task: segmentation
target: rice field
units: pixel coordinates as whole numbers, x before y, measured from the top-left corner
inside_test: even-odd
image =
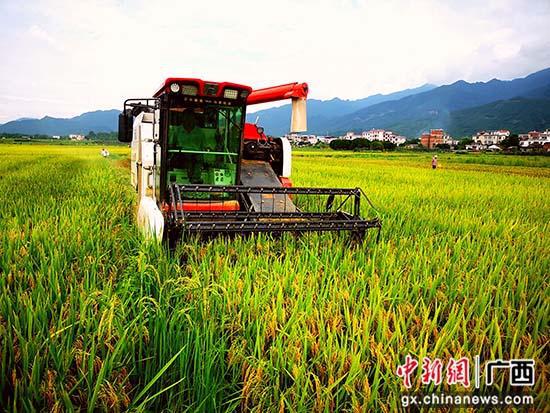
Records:
[[[201,242],[193,240],[169,254],[163,246],[143,242],[134,225],[135,196],[129,185],[128,148],[112,147],[110,159],[102,159],[96,146],[31,146],[0,144],[0,407],[6,411],[179,411],[326,412],[398,411],[404,387],[395,372],[406,356],[438,358],[536,359],[535,412],[549,407],[550,227],[550,157],[523,157],[488,155],[439,155],[439,169],[430,170],[431,154],[399,153],[347,153],[328,151],[296,151],[293,158],[294,184],[301,186],[363,187],[384,219],[380,244],[374,243],[374,233],[362,245],[354,245],[344,236],[314,234],[274,239],[265,236]],[[510,391],[507,378],[498,375],[492,390]],[[412,390],[425,390],[416,374]],[[438,391],[457,389],[442,383]]]

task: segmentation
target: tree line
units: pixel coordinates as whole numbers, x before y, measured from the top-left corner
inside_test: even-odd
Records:
[[[357,138],[352,140],[342,139],[334,139],[330,141],[329,146],[332,150],[383,150],[388,151],[395,150],[397,146],[394,143],[386,141],[370,141],[364,138]],[[511,135],[498,144],[503,148],[518,147],[519,145],[519,139],[517,134],[511,134]],[[456,149],[464,149],[468,145],[472,144],[473,140],[469,137],[460,139]],[[438,144],[436,149],[443,150],[449,150],[453,148],[448,144]],[[420,140],[418,139],[407,140],[406,144],[420,144]]]
[[[367,150],[393,150],[397,147],[394,143],[386,141],[370,141],[364,138],[357,138],[352,140],[338,139],[334,139],[330,141],[329,145],[331,149],[336,150],[359,150],[363,149]]]
[[[0,139],[3,138],[13,140],[29,139],[38,140],[49,140],[53,139],[52,135],[40,134],[34,134],[12,133],[6,133],[0,132]],[[91,131],[84,135],[87,139],[97,141],[118,141],[118,132],[97,132]],[[60,135],[59,139],[68,140],[70,136],[66,135]]]

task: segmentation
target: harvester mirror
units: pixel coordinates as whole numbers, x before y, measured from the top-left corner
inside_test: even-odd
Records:
[[[118,140],[121,142],[132,142],[133,121],[133,117],[131,113],[125,112],[119,113],[118,132]]]

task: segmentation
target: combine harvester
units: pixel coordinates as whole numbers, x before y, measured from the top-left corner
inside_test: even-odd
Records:
[[[308,87],[306,83],[294,83],[256,90],[248,86],[226,82],[210,82],[192,78],[167,78],[152,98],[127,99],[120,115],[118,138],[121,142],[131,142],[131,183],[137,191],[139,202],[137,222],[147,237],[167,240],[171,246],[188,233],[201,235],[322,231],[350,231],[357,239],[363,239],[367,229],[377,228],[380,236],[381,222],[378,217],[367,219],[361,218],[361,199],[373,206],[360,188],[323,188],[293,187],[290,179],[291,167],[291,146],[287,139],[267,137],[261,127],[244,121],[248,105],[292,99],[291,133],[306,131],[306,102]]]

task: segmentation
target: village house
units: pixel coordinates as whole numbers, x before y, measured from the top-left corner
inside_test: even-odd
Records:
[[[283,136],[288,139],[290,143],[295,145],[298,146],[316,145],[319,141],[318,137],[314,135],[304,135],[293,133],[291,134]]]
[[[493,131],[481,131],[476,133],[472,138],[473,142],[482,147],[488,147],[494,145],[499,145],[503,141],[510,136],[510,130],[495,130]]]
[[[347,132],[346,135],[340,137],[340,139],[349,140],[360,139],[366,139],[370,141],[382,141],[390,142],[398,146],[406,142],[406,137],[397,135],[393,132],[388,130],[378,129],[372,129],[368,131],[364,131],[359,134],[355,132]]]
[[[429,133],[424,133],[421,135],[420,142],[423,146],[427,148],[432,149],[436,146],[444,143],[444,133],[443,129],[431,129]]]
[[[387,137],[385,140],[394,144],[397,146],[399,146],[405,143],[406,143],[407,139],[406,137],[397,135],[394,135]]]
[[[459,141],[454,139],[450,136],[444,133],[444,129],[431,129],[429,133],[422,133],[420,140],[421,145],[427,148],[432,149],[439,145],[445,144],[452,147],[458,145]]]
[[[547,151],[550,151],[550,129],[546,129],[544,132],[532,131],[525,134],[519,134],[519,144],[520,148],[532,148],[537,147],[542,148]]]
[[[444,144],[447,144],[451,146],[451,147],[455,147],[458,146],[460,140],[454,139],[450,136],[449,135],[445,135],[444,138]]]
[[[324,143],[329,144],[332,139],[336,139],[332,136],[317,136],[317,139],[318,143]]]
[[[486,148],[486,147],[487,146],[475,143],[473,143],[471,144],[465,145],[465,149],[467,150],[474,151],[480,151]]]
[[[381,129],[373,129],[369,131],[364,131],[360,133],[351,131],[348,132],[344,135],[339,137],[339,139],[345,140],[366,139],[370,141],[382,141],[390,142],[398,146],[406,143],[407,138],[403,136],[397,135],[394,132]],[[318,143],[329,143],[336,137],[332,136],[300,135],[301,134],[292,133],[283,136],[289,140],[291,144],[298,146],[310,145],[314,145]]]
[[[382,129],[370,129],[372,130],[362,132],[362,136],[361,137],[370,141],[383,141],[390,142],[398,146],[406,142],[406,138],[404,136],[400,136],[391,131]]]
[[[87,138],[83,135],[77,134],[70,134],[69,137],[71,140],[76,141],[82,141],[86,139]]]
[[[364,136],[362,134],[358,134],[354,132],[350,131],[351,132],[348,132],[343,136],[339,139],[350,140],[361,138]]]
[[[381,129],[370,129],[372,130],[362,132],[362,137],[369,140],[370,141],[378,140],[379,141],[383,141],[385,136],[385,130]]]

